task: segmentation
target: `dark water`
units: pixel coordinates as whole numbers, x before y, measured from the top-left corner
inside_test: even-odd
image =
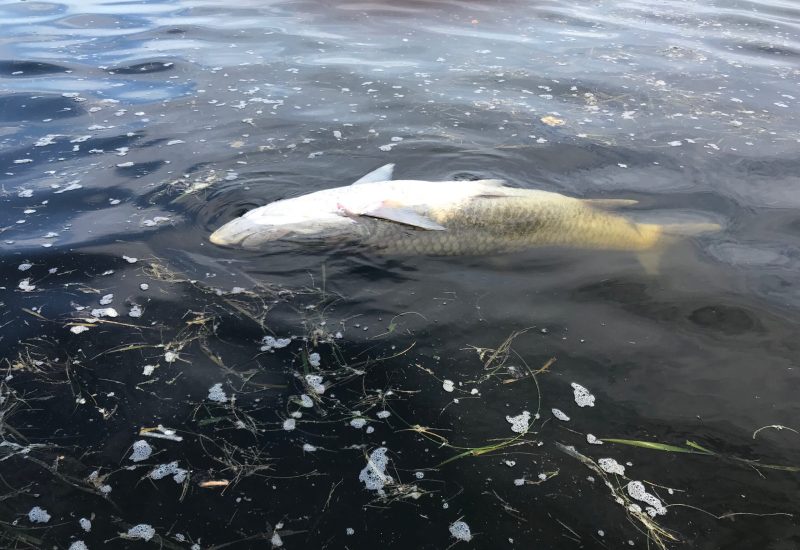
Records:
[[[675,538],[669,547],[789,549],[800,545],[797,468],[800,464],[798,342],[800,299],[800,134],[798,121],[800,8],[793,1],[715,2],[322,2],[0,2],[0,179],[2,183],[0,337],[6,375],[0,386],[0,533],[3,548],[140,547],[148,543],[119,536],[140,523],[154,529],[149,545],[173,548],[449,548],[657,548],[645,514],[630,513],[629,481],[640,481],[667,508],[652,521]],[[724,231],[680,242],[666,251],[659,275],[648,275],[631,254],[550,249],[480,258],[386,258],[280,246],[257,253],[219,249],[206,241],[211,231],[249,208],[314,190],[343,185],[390,161],[398,177],[416,179],[490,177],[576,196],[638,199],[631,214],[641,218],[701,213],[723,222]],[[389,483],[381,496],[358,479],[370,453],[387,447]],[[687,447],[687,440],[709,451],[691,455],[615,443],[589,444],[585,434]],[[474,347],[497,349],[511,335],[526,330],[487,368]],[[625,467],[625,477],[593,470],[592,463],[610,457]],[[570,383],[584,385],[595,397],[594,408],[577,406]],[[512,431],[508,417],[541,414],[521,437]],[[283,349],[260,351],[264,335],[295,338]],[[134,442],[147,441],[153,454],[139,463],[129,460]],[[455,521],[467,522],[473,540],[460,543],[449,531]],[[182,441],[150,437],[158,425],[174,430]],[[304,375],[322,376],[326,393],[316,396]],[[48,511],[50,521],[34,524],[27,515],[36,506]],[[86,321],[100,307],[114,307],[120,316]],[[153,468],[176,461],[164,479],[152,479]],[[208,399],[217,383],[227,401]],[[303,393],[316,397],[309,409],[298,402]],[[570,417],[565,423],[550,414],[555,407]]]

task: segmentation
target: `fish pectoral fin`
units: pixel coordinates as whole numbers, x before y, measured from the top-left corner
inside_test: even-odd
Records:
[[[437,231],[445,230],[446,228],[429,218],[417,212],[410,208],[383,202],[381,205],[361,213],[364,216],[382,219],[402,224],[421,229]]]
[[[393,171],[395,164],[391,163],[380,167],[368,173],[357,180],[351,185],[361,185],[392,180],[393,175]]]
[[[637,205],[639,201],[626,199],[582,199],[583,202],[595,207],[607,209],[614,209]]]

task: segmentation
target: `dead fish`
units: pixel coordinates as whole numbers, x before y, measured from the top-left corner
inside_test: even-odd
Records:
[[[703,223],[667,225],[639,223],[612,211],[617,208],[633,205],[637,201],[620,199],[580,199],[553,192],[509,187],[501,180],[449,181],[392,180],[394,164],[389,164],[377,169],[348,186],[324,190],[289,199],[280,200],[252,210],[216,230],[209,239],[215,244],[256,250],[275,240],[303,241],[344,239],[390,254],[429,255],[455,255],[488,254],[539,246],[642,252],[652,249],[674,234],[686,235],[719,230],[719,224]]]

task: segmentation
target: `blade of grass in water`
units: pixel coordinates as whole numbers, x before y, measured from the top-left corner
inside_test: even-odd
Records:
[[[615,443],[661,451],[670,452],[694,454],[715,454],[699,446],[694,449],[682,447],[655,442],[639,440],[604,438],[601,441],[611,443]]]
[[[691,454],[696,454],[708,456],[715,456],[724,459],[746,464],[755,468],[761,468],[792,472],[800,472],[800,467],[796,466],[768,464],[753,460],[736,457],[730,457],[722,455],[706,448],[692,441],[686,441],[686,447],[682,447],[650,441],[607,438],[602,438],[603,442],[620,444],[660,451],[667,452]]]

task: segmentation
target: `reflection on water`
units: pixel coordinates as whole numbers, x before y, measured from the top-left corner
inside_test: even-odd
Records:
[[[648,503],[629,495],[627,481],[638,480],[668,508],[654,518],[681,546],[697,548],[792,547],[800,538],[794,522],[797,474],[769,466],[798,466],[796,344],[800,246],[798,146],[798,6],[780,1],[570,3],[419,0],[411,2],[0,2],[0,181],[2,185],[2,341],[7,376],[0,385],[0,466],[5,466],[0,534],[4,547],[136,544],[116,536],[142,523],[154,528],[153,541],[167,547],[257,546],[447,548],[457,519],[469,525],[473,546],[649,547],[660,535],[644,532]],[[211,231],[250,208],[316,190],[343,185],[390,161],[401,178],[441,180],[497,177],[519,186],[591,198],[635,198],[637,221],[703,214],[724,223],[725,231],[679,242],[665,251],[658,276],[648,275],[630,253],[542,249],[485,257],[382,257],[370,253],[281,245],[254,252],[220,249],[206,242]],[[388,447],[385,495],[367,490],[358,478],[370,452]],[[587,441],[586,435],[678,445],[693,454]],[[580,457],[616,459],[627,477],[591,469]],[[519,441],[506,419],[528,411],[534,424]],[[597,398],[594,408],[577,406],[570,383],[581,384]],[[134,441],[146,440],[155,452],[141,463],[128,460]],[[52,515],[48,523],[33,523],[27,513],[37,505]],[[524,330],[492,364],[490,357],[511,334]],[[175,462],[163,480],[151,475],[155,466]],[[295,338],[275,349],[263,337]],[[208,398],[218,383],[227,401]],[[108,306],[118,317],[91,317]],[[579,455],[560,451],[556,442],[574,446]],[[571,419],[565,423],[550,414],[555,407]]]

